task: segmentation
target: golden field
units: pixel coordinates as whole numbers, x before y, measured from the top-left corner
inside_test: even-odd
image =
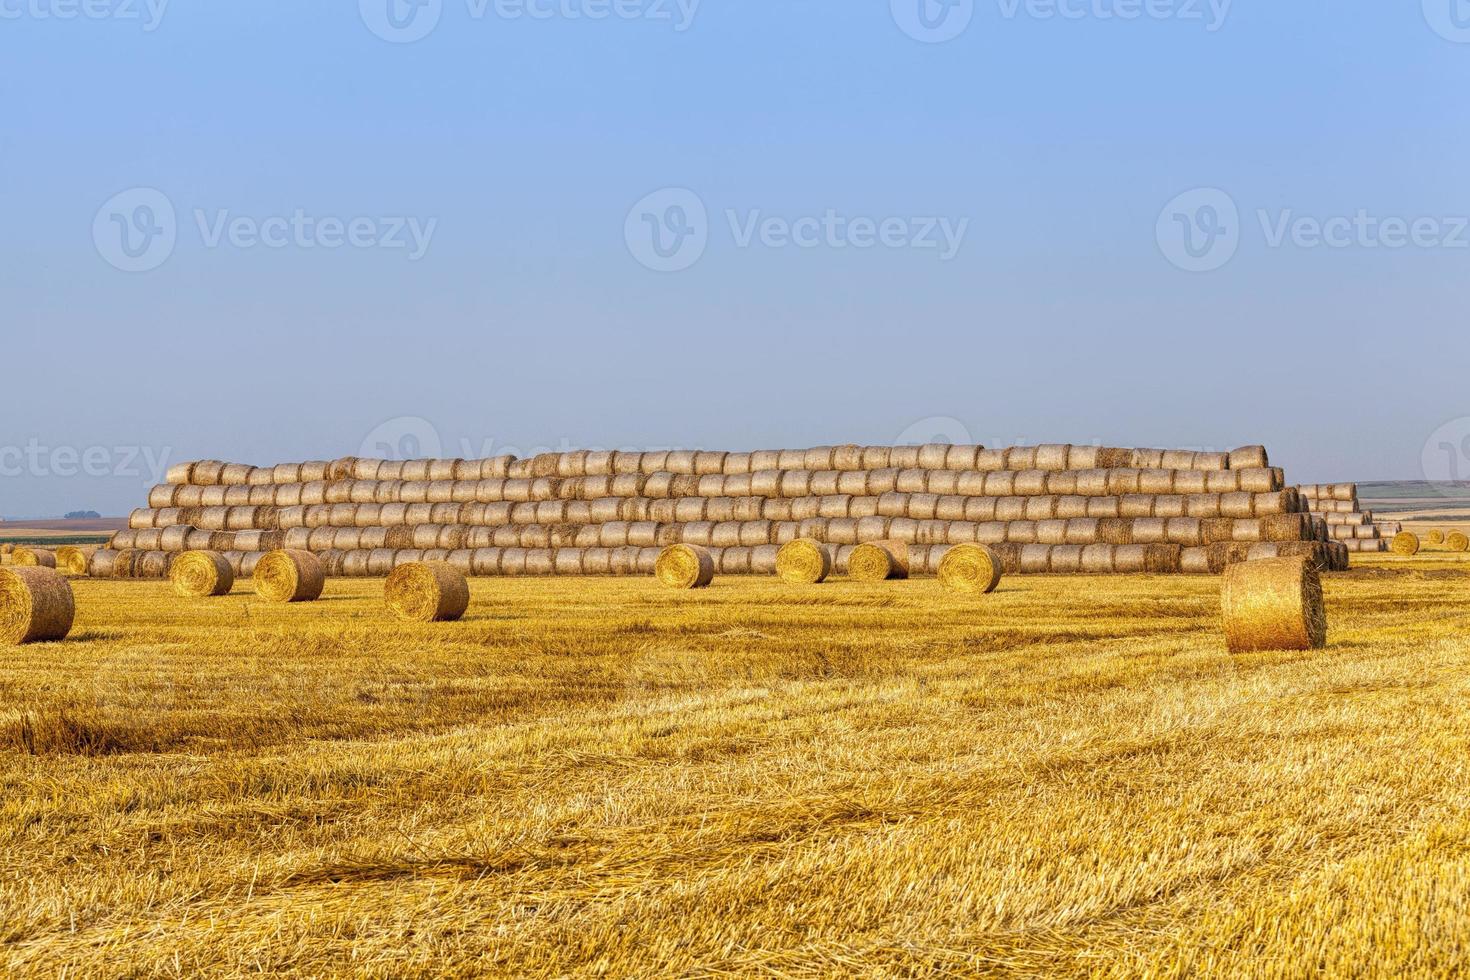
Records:
[[[1358,570],[1325,579],[1331,634],[1326,652],[1227,656],[1217,618],[1219,580],[1193,577],[1009,578],[988,598],[956,599],[932,581],[790,587],[773,581],[720,579],[705,593],[662,592],[651,580],[477,580],[464,622],[405,626],[382,612],[381,581],[332,581],[321,603],[259,605],[243,583],[227,599],[178,600],[166,584],[75,580],[80,615],[71,642],[0,651],[1,975],[14,976],[370,975],[789,976],[1035,974],[1441,975],[1465,969],[1470,942],[1470,556],[1431,555],[1353,557]]]

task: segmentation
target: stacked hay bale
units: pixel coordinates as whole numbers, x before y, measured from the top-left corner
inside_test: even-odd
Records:
[[[250,576],[263,554],[284,549],[317,555],[328,576],[385,576],[405,563],[443,562],[470,576],[652,574],[662,548],[681,544],[708,550],[719,574],[773,574],[782,545],[804,538],[830,547],[834,572],[845,574],[855,546],[883,542],[903,544],[912,574],[935,574],[945,553],[955,545],[976,544],[993,548],[1008,573],[1119,573],[1220,572],[1230,564],[1258,557],[1308,557],[1324,568],[1346,567],[1347,547],[1331,538],[1259,446],[1226,453],[1056,445],[994,449],[973,446],[931,445],[916,447],[836,447],[748,452],[570,452],[519,458],[391,461],[353,458],[262,467],[207,461],[178,465],[92,563],[93,574],[130,577],[162,576],[175,556],[191,551],[217,551],[240,576]]]
[[[1359,501],[1357,483],[1302,485],[1297,489],[1309,512],[1324,522],[1330,539],[1342,542],[1350,552],[1384,552],[1389,550],[1389,543],[1402,526],[1394,524],[1391,529],[1375,521],[1372,512],[1362,510]]]

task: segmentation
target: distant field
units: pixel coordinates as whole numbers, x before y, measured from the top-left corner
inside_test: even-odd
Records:
[[[333,581],[317,605],[263,607],[242,587],[223,601],[179,601],[165,584],[76,580],[80,612],[74,642],[0,651],[1,973],[7,976],[370,975],[968,975],[1006,971],[1093,976],[1322,974],[1451,972],[1470,955],[1470,711],[1470,556],[1354,556],[1359,570],[1327,579],[1330,650],[1229,657],[1217,626],[1218,580],[1189,577],[1012,578],[983,602],[951,598],[934,581],[788,588],[767,580],[720,580],[705,594],[669,594],[645,580],[475,580],[469,618],[443,627],[404,626],[383,616],[379,581]]]
[[[66,545],[107,543],[113,532],[127,527],[127,518],[105,518],[89,520],[25,521],[0,523],[0,543],[41,544],[56,547]]]

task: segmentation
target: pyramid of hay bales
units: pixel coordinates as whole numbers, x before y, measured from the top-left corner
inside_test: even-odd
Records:
[[[582,451],[515,458],[396,461],[356,458],[262,467],[206,461],[177,466],[91,564],[92,575],[153,578],[166,575],[174,556],[193,549],[221,552],[240,575],[250,575],[262,554],[281,548],[315,552],[334,576],[384,576],[406,562],[439,559],[475,576],[651,574],[660,548],[677,543],[712,548],[720,574],[772,573],[780,545],[804,537],[831,544],[837,572],[844,572],[855,545],[889,540],[907,544],[911,571],[932,574],[950,546],[976,542],[996,548],[1008,573],[1219,573],[1232,563],[1260,557],[1309,556],[1324,570],[1346,568],[1347,547],[1334,541],[1260,446],[1222,453],[1058,445],[990,450],[979,446],[863,447],[851,445],[800,450],[631,452]]]
[[[1343,543],[1350,552],[1385,552],[1389,550],[1389,541],[1401,528],[1400,524],[1389,522],[1376,522],[1372,512],[1363,511],[1359,503],[1357,484],[1353,483],[1318,485],[1302,485],[1297,490],[1309,512],[1326,523],[1330,539]]]

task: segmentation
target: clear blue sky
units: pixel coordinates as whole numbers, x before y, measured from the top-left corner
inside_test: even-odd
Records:
[[[1421,477],[1424,445],[1470,435],[1465,316],[1470,258],[1466,91],[1470,91],[1470,11],[1413,2],[1098,0],[1017,1],[861,0],[451,0],[225,4],[173,0],[0,0],[4,230],[0,232],[0,514],[45,515],[85,507],[118,514],[140,503],[152,460],[212,457],[262,462],[353,454],[372,433],[437,437],[445,451],[573,446],[750,448],[893,440],[927,428],[992,444],[1047,441],[1214,447],[1264,441],[1296,481]],[[1370,230],[1336,225],[1340,248],[1321,245],[1301,219],[1353,218],[1363,212]],[[1420,220],[1419,244],[1385,247],[1383,219]]]

